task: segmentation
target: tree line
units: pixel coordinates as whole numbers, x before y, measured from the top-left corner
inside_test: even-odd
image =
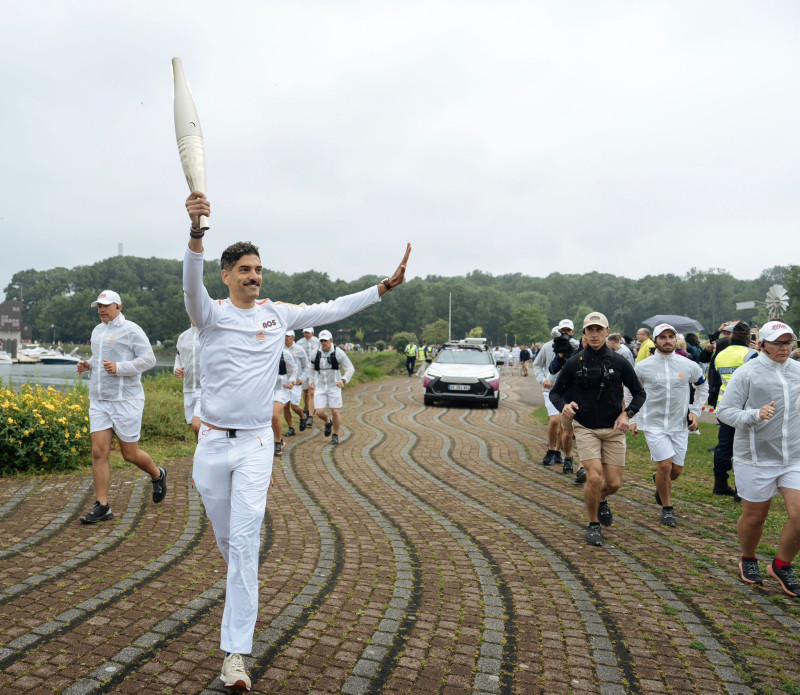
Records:
[[[649,275],[636,280],[604,273],[567,274],[553,273],[542,279],[517,273],[497,276],[477,270],[460,277],[430,276],[410,280],[398,291],[386,296],[382,303],[328,327],[339,342],[349,341],[372,344],[380,340],[389,343],[396,333],[439,335],[452,301],[452,338],[481,334],[492,343],[527,343],[548,341],[551,327],[565,317],[578,324],[591,309],[606,313],[614,330],[633,336],[643,320],[655,314],[680,314],[699,320],[709,332],[735,316],[761,323],[768,318],[764,309],[736,312],[736,301],[762,300],[771,284],[784,283],[792,299],[786,321],[800,326],[800,266],[769,267],[757,279],[741,280],[722,269],[693,269],[684,275]],[[31,326],[35,340],[79,343],[87,341],[99,318],[90,305],[102,289],[113,289],[122,295],[124,316],[138,323],[153,342],[173,340],[190,325],[183,303],[181,260],[116,256],[88,265],[39,271],[32,269],[17,272],[5,290],[6,300],[22,300],[24,322]],[[262,296],[295,303],[315,303],[363,289],[382,280],[380,275],[365,275],[355,281],[333,280],[325,273],[310,271],[290,274],[264,269]],[[212,298],[228,297],[217,260],[205,260],[204,281]]]

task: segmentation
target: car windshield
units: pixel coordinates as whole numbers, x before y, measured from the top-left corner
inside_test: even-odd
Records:
[[[438,363],[449,364],[471,364],[478,365],[491,364],[491,358],[488,352],[470,349],[445,349],[440,352],[435,361]]]

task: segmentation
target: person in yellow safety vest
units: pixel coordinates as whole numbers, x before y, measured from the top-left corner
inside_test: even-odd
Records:
[[[422,345],[418,346],[416,356],[417,359],[420,363],[420,377],[422,374],[432,362],[433,356],[433,348],[428,345],[426,340],[422,340]]]
[[[717,409],[722,401],[726,387],[735,371],[746,362],[758,355],[757,351],[749,347],[750,339],[750,329],[747,323],[740,321],[734,326],[730,339],[730,344],[715,356],[714,366],[720,381],[719,395],[717,402]],[[728,478],[733,466],[733,449],[735,428],[720,421],[718,433],[718,443],[714,450],[713,467],[715,481],[712,494],[732,496],[738,501],[735,489],[728,484]]]
[[[414,373],[415,364],[417,355],[417,346],[413,340],[406,345],[404,352],[406,359],[406,368],[410,378]]]
[[[655,349],[655,343],[650,338],[650,330],[645,328],[640,328],[637,333],[637,340],[641,343],[637,354],[635,363],[637,364],[651,356],[652,353]]]

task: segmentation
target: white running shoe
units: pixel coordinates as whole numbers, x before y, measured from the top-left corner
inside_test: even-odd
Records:
[[[232,653],[224,659],[220,677],[226,687],[239,691],[250,691],[251,687],[251,681],[244,667],[244,663],[242,655],[237,653]]]

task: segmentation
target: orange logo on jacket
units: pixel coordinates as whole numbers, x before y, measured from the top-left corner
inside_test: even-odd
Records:
[[[255,336],[257,341],[262,342],[266,340],[266,335],[263,331],[259,331]]]
[[[113,335],[111,335],[108,340],[109,345],[110,344],[114,343],[114,339]]]

